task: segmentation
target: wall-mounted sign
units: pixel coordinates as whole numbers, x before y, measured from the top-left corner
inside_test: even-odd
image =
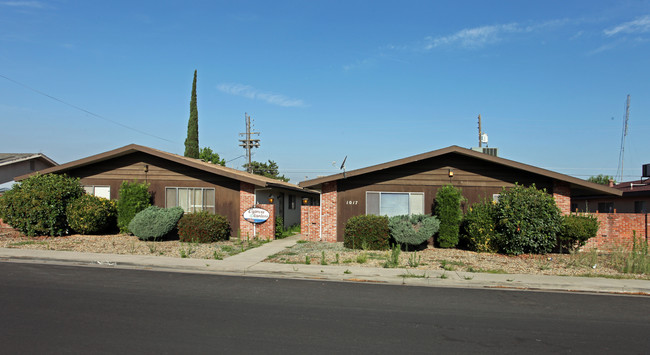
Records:
[[[250,208],[243,213],[243,218],[247,221],[254,223],[262,223],[266,221],[270,218],[270,213],[267,211],[261,208]]]

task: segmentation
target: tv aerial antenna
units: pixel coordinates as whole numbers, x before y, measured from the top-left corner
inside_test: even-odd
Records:
[[[630,108],[630,96],[628,93],[627,97],[626,104],[625,116],[623,124],[623,129],[621,139],[621,145],[620,149],[618,166],[617,171],[617,176],[619,176],[619,182],[623,181],[624,158],[625,142],[628,131],[628,127]]]

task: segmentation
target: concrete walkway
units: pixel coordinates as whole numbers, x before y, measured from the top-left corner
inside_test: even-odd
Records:
[[[268,257],[296,244],[301,236],[296,235],[291,237],[270,242],[261,246],[222,260],[204,259],[186,259],[157,256],[104,254],[5,248],[0,248],[0,262],[20,262],[116,268],[120,268],[228,275],[242,275],[264,277],[356,282],[421,286],[533,290],[650,295],[650,281],[638,280],[538,275],[476,273],[436,270],[418,270],[374,268],[354,266],[328,265],[281,264],[262,262]]]

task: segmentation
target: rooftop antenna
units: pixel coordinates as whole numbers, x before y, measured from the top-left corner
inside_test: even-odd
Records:
[[[346,155],[340,167],[341,170],[343,170],[343,177],[346,178],[346,169],[345,164],[347,159],[347,155]]]
[[[482,146],[482,133],[481,120],[481,116],[479,113],[478,118],[478,147],[481,148]]]
[[[619,182],[623,180],[624,161],[624,157],[625,141],[628,131],[629,112],[630,108],[630,94],[627,95],[625,115],[623,126],[623,130],[621,139],[621,143],[617,173],[617,176],[619,176]],[[620,171],[620,176],[619,174]]]

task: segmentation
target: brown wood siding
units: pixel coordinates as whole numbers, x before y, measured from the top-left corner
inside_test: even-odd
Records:
[[[198,187],[215,189],[215,212],[227,217],[233,230],[233,237],[236,233],[239,223],[239,181],[209,173],[147,154],[138,152],[118,158],[111,159],[94,164],[71,170],[66,174],[81,178],[82,185],[110,186],[111,199],[117,199],[120,186],[123,181],[149,182],[154,205],[165,208],[165,187]],[[149,166],[145,173],[145,165]]]
[[[491,200],[493,194],[500,193],[503,187],[512,187],[516,183],[528,185],[535,183],[537,188],[545,188],[552,193],[553,181],[545,177],[502,166],[497,167],[489,162],[452,154],[452,155],[434,158],[346,179],[338,180],[337,211],[337,240],[342,241],[346,221],[353,216],[366,214],[366,192],[372,191],[383,192],[424,192],[425,214],[432,214],[435,197],[438,189],[442,186],[451,184],[461,189],[463,196],[468,200],[463,205],[464,211],[473,203],[479,202],[486,198]],[[453,178],[449,178],[449,169],[453,169],[454,174]]]

